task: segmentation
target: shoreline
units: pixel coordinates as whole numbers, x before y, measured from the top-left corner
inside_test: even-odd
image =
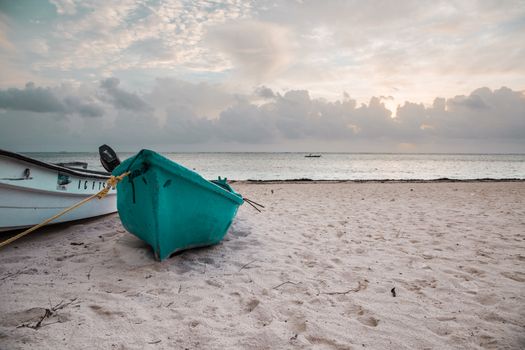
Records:
[[[328,179],[321,179],[299,178],[297,179],[285,179],[281,180],[277,179],[271,180],[257,180],[253,179],[243,180],[228,180],[229,183],[252,184],[258,184],[301,183],[312,183],[310,184],[323,183],[489,183],[493,182],[497,183],[508,182],[525,182],[525,179],[515,178],[509,178],[499,179],[495,178],[463,179],[440,178],[438,179],[344,179],[340,180]]]

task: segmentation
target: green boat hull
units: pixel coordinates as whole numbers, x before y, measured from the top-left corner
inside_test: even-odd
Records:
[[[196,173],[150,150],[143,150],[136,155],[126,160],[113,171],[113,175],[119,175],[128,171],[132,172],[117,185],[117,207],[121,221],[128,231],[146,242],[153,248],[157,259],[162,260],[179,251],[191,248],[216,244],[220,242],[227,232],[243,200],[242,196],[234,191],[224,180],[208,181]]]

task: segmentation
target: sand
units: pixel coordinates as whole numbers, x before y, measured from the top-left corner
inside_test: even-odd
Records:
[[[75,224],[54,226],[35,233],[0,251],[0,349],[406,349],[519,349],[525,346],[525,182],[423,183],[235,183],[234,187],[249,198],[267,206],[261,214],[244,204],[229,233],[220,245],[185,252],[160,263],[155,261],[149,248],[124,230],[116,214]]]

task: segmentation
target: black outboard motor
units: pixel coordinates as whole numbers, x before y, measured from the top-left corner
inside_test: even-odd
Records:
[[[101,163],[106,170],[111,173],[121,162],[116,153],[112,148],[105,144],[99,147],[99,151],[100,159]]]

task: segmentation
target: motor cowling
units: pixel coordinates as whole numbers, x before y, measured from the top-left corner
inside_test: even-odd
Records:
[[[109,146],[105,144],[101,146],[100,145],[99,150],[100,160],[102,165],[107,171],[111,173],[121,162],[118,156],[114,150]]]

